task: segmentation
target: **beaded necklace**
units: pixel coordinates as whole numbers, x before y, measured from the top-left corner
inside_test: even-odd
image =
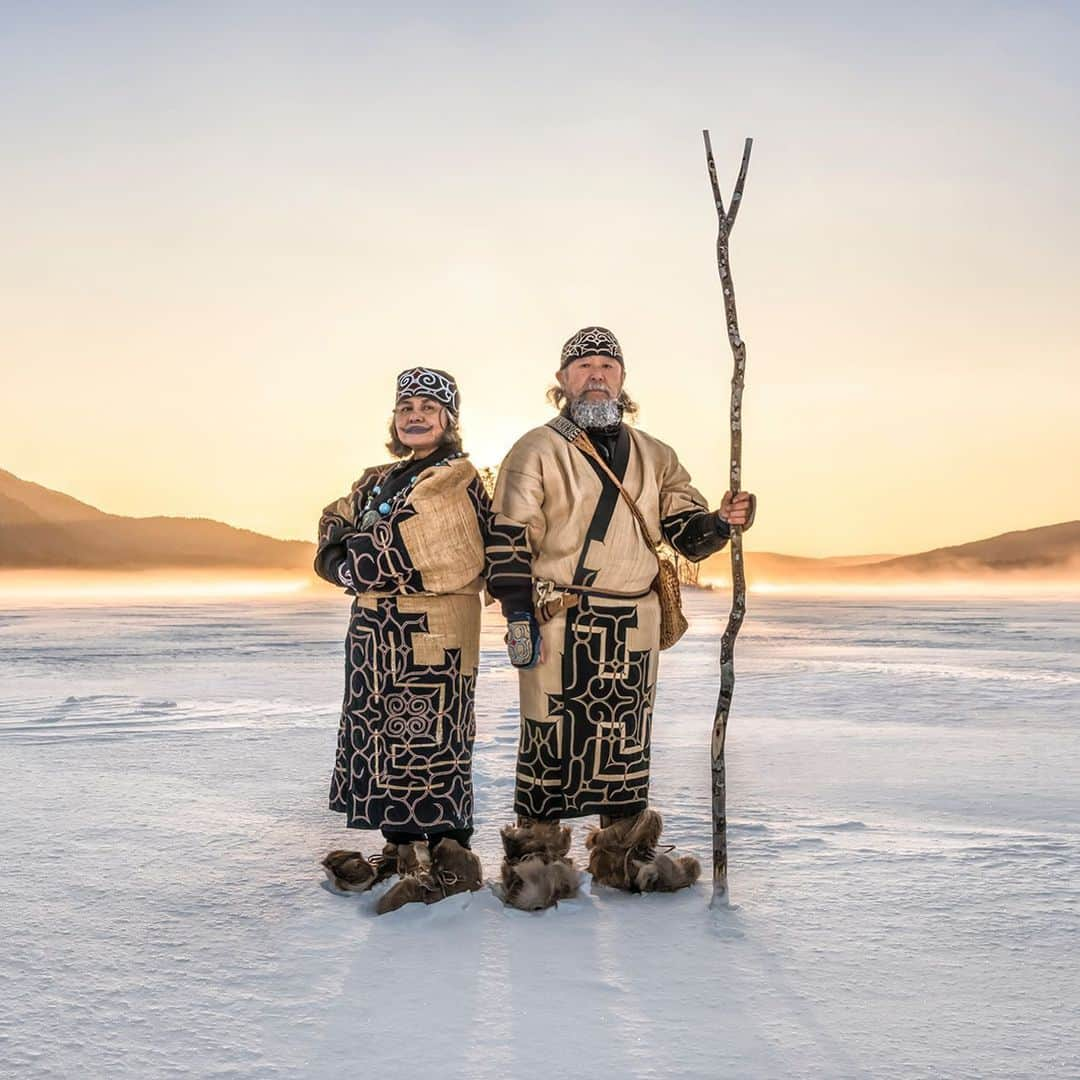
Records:
[[[382,493],[382,481],[389,475],[389,469],[372,489],[360,514],[359,525],[360,529],[366,529],[390,514],[393,508],[411,492],[419,477],[419,473],[411,477],[408,483],[394,494],[376,504],[376,500]],[[431,467],[436,468],[447,465],[452,461],[464,456],[464,451],[455,451]]]

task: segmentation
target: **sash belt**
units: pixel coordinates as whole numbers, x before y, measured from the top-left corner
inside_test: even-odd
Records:
[[[589,586],[561,585],[551,581],[539,579],[534,582],[534,592],[537,617],[540,623],[547,623],[560,612],[576,606],[580,596],[584,595],[610,599],[638,600],[647,596],[653,591],[651,586],[638,592],[623,592],[600,589]]]

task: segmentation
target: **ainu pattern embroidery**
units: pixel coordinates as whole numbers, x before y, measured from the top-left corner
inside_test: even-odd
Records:
[[[395,596],[362,601],[364,592],[415,594],[424,590],[421,570],[412,564],[399,527],[417,513],[413,506],[401,505],[370,529],[358,530],[354,522],[370,491],[391,466],[368,469],[345,497],[325,509],[319,524],[319,553],[335,552],[340,564],[328,569],[337,580],[362,596],[353,605],[346,645],[346,685],[329,800],[330,808],[345,813],[349,827],[467,827],[472,824],[473,802],[471,763],[474,734],[475,672],[462,673],[462,648],[443,647],[440,663],[418,663],[414,642],[425,641],[431,647],[429,615],[422,610],[402,612]],[[484,530],[490,514],[489,501],[478,476],[466,488]],[[412,600],[430,608],[449,602],[447,597]]]
[[[678,553],[692,562],[697,562],[720,550],[727,541],[727,530],[718,531],[715,515],[703,508],[695,508],[676,513],[662,519],[661,528],[663,539]]]
[[[336,582],[351,591],[393,592],[403,594],[413,594],[424,591],[422,570],[412,564],[400,531],[402,525],[416,514],[414,506],[398,503],[391,514],[363,530],[354,526],[371,490],[392,466],[366,470],[348,495],[324,510],[319,523],[318,550],[323,552],[332,547],[340,549],[342,562],[331,569]],[[466,491],[477,515],[482,537],[487,536],[491,523],[490,501],[478,475],[469,482]]]
[[[568,612],[563,659],[563,692],[548,696],[548,715],[543,718],[523,717],[521,729],[515,811],[527,817],[573,817],[619,809],[629,813],[647,806],[650,758],[651,723],[655,684],[650,674],[652,651],[629,649],[630,632],[638,626],[638,605],[598,606],[586,595]]]
[[[346,550],[345,569],[352,589],[363,591],[387,591],[410,593],[423,591],[422,573],[412,564],[400,535],[400,526],[417,513],[412,506],[399,504],[391,516],[380,520],[366,530],[358,530],[354,524],[370,490],[392,466],[368,470],[353,487],[349,496],[325,510],[320,520],[318,541],[320,550],[330,545],[343,544]],[[342,577],[340,568],[337,576]]]
[[[373,609],[354,604],[347,641],[346,688],[330,795],[330,808],[347,814],[349,827],[414,826],[424,829],[440,826],[466,827],[472,824],[473,800],[470,765],[475,732],[474,717],[475,674],[462,675],[460,648],[446,648],[442,665],[417,663],[411,641],[428,630],[427,614],[401,612],[394,598],[382,598]]]
[[[561,366],[564,367],[574,360],[588,355],[605,355],[623,362],[623,356],[621,348],[613,333],[604,327],[592,326],[580,329],[564,343],[561,354]]]
[[[532,556],[529,547],[526,527],[507,521],[492,513],[487,516],[485,523],[485,548],[487,585],[492,595],[502,595],[508,591],[517,589],[531,590],[532,576]]]
[[[536,818],[570,817],[617,812],[632,813],[647,806],[652,716],[659,643],[655,597],[624,603],[585,594],[556,618],[563,620],[563,658],[558,677],[544,666],[521,672],[522,710],[515,803],[518,815]],[[659,465],[646,440],[643,468],[656,468],[661,534],[684,557],[697,561],[723,546],[725,538],[687,477],[665,488]],[[527,528],[496,516],[488,546],[489,591],[502,598],[528,590],[532,575],[532,556]],[[582,538],[584,553],[591,541],[606,539],[620,494],[602,479],[602,493]],[[594,585],[598,572],[585,566],[582,555],[572,585]],[[547,425],[570,441],[578,427],[562,417]],[[626,434],[621,466],[614,469],[622,476],[634,445]],[[518,466],[519,475],[535,486],[538,476]],[[579,529],[585,522],[575,517],[563,527]],[[542,693],[541,688],[559,683],[559,693]],[[663,506],[686,507],[664,515]],[[536,441],[537,454],[545,444]]]
[[[451,376],[441,370],[421,367],[416,367],[400,373],[398,380],[397,401],[414,396],[422,396],[429,397],[441,403],[456,417],[460,411],[460,397],[457,385]]]

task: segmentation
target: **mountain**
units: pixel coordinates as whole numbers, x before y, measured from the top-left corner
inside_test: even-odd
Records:
[[[986,539],[905,556],[876,555],[833,558],[804,558],[767,552],[746,551],[747,578],[758,583],[823,582],[875,583],[887,580],[910,581],[932,579],[1015,576],[1029,577],[1056,576],[1080,579],[1080,520],[1011,532]],[[729,578],[730,569],[728,552],[724,550],[704,561],[701,571],[701,580]]]
[[[224,569],[310,571],[315,546],[301,541],[284,541],[208,519],[167,517],[132,518],[111,514],[0,469],[0,569],[141,570],[155,568]],[[969,543],[904,556],[885,554],[823,558],[808,558],[748,550],[746,556],[748,579],[759,583],[916,581],[964,577],[1049,576],[1080,578],[1080,520],[1008,533]],[[728,578],[730,561],[726,550],[708,558],[701,567],[701,581]]]
[[[8,513],[28,513],[34,520],[58,522],[76,521],[109,517],[103,511],[66,495],[34,483],[22,480],[6,470],[0,469],[0,522],[7,524],[9,520]]]
[[[987,539],[891,559],[861,569],[868,573],[967,574],[983,572],[1058,571],[1071,566],[1080,568],[1080,520],[1007,533]]]
[[[299,541],[284,541],[208,519],[167,517],[133,518],[109,514],[66,495],[19,478],[0,469],[0,569],[44,569],[127,570],[155,568],[208,568],[310,570],[315,546]]]

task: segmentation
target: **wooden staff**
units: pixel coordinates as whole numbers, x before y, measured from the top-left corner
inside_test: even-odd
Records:
[[[721,642],[721,681],[712,734],[711,753],[713,841],[713,894],[711,906],[725,905],[728,900],[726,810],[725,738],[734,685],[734,644],[745,614],[745,578],[742,548],[742,526],[732,526],[730,541],[732,576],[732,607]],[[719,188],[709,133],[705,129],[704,138],[708,170],[718,218],[717,263],[722,286],[729,343],[732,349],[734,364],[731,386],[730,431],[730,490],[733,496],[740,491],[741,473],[741,407],[747,349],[739,331],[728,249],[729,239],[741,202],[753,139],[746,138],[740,169],[732,196],[729,210],[725,211]]]

